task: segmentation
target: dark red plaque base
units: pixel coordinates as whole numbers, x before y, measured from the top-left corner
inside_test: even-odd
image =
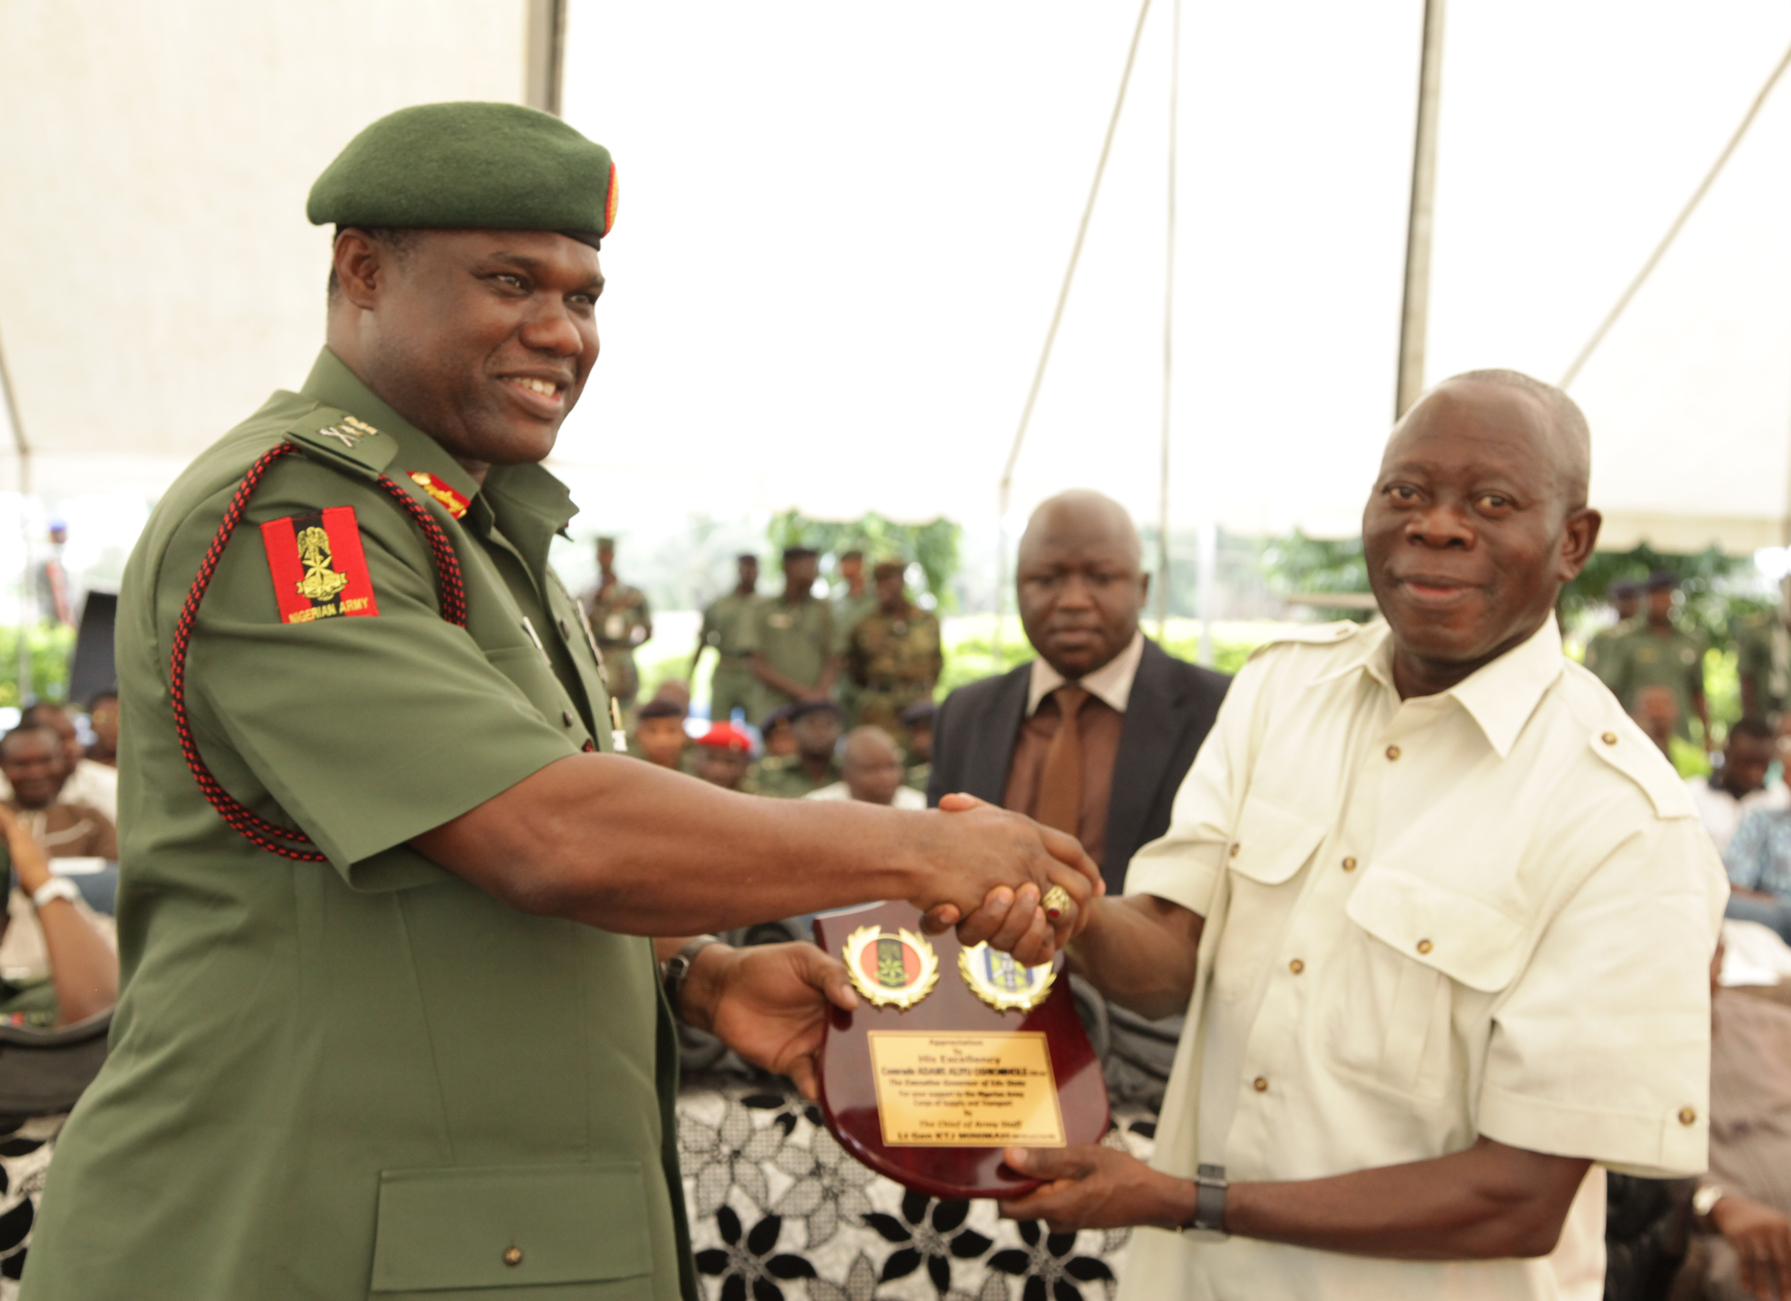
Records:
[[[1059,975],[1043,1003],[1027,1012],[999,1012],[979,999],[966,985],[957,966],[961,947],[950,932],[929,939],[939,956],[939,980],[932,992],[913,1008],[877,1007],[862,999],[855,1013],[833,1009],[821,1055],[820,1074],[821,1110],[830,1129],[850,1154],[868,1167],[909,1188],[940,1198],[1011,1198],[1036,1189],[1040,1181],[1022,1175],[1003,1163],[1001,1147],[886,1146],[883,1142],[867,1030],[903,1030],[991,1032],[1023,1030],[1045,1032],[1067,1144],[1097,1143],[1109,1126],[1109,1103],[1101,1070],[1078,1017],[1059,955]],[[920,932],[919,912],[906,903],[884,903],[815,918],[816,943],[841,960],[847,935],[861,927],[874,925]]]

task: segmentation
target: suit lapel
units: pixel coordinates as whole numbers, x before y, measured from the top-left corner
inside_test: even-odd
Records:
[[[1024,714],[1030,681],[1031,667],[1027,664],[1005,674],[986,712],[972,720],[965,773],[967,792],[999,806],[1004,800],[1008,774]]]
[[[1125,870],[1141,836],[1163,778],[1173,758],[1181,723],[1180,694],[1169,657],[1147,639],[1127,704],[1110,794],[1102,867],[1110,895],[1120,894]]]

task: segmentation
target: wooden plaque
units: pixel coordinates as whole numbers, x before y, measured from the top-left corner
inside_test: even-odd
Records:
[[[1076,1013],[1059,954],[1041,1002],[1030,1008],[999,1009],[1000,990],[979,995],[970,987],[976,949],[966,955],[952,933],[925,938],[920,954],[911,942],[920,937],[920,915],[906,903],[884,903],[815,918],[816,943],[869,976],[884,962],[889,1001],[880,1006],[862,993],[856,1012],[832,1011],[821,1055],[820,1087],[823,1118],[844,1148],[863,1164],[915,1191],[940,1198],[1008,1198],[1030,1192],[1040,1181],[1017,1173],[1001,1160],[1006,1146],[1057,1146],[1098,1142],[1109,1126],[1109,1103],[1100,1067]]]

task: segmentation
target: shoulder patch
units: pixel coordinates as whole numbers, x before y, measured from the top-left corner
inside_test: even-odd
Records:
[[[260,525],[274,590],[283,624],[304,623],[341,616],[375,616],[379,615],[353,507],[343,506],[306,514],[275,519]]]
[[[1341,643],[1359,634],[1365,626],[1348,620],[1323,624],[1294,626],[1278,631],[1270,640],[1252,649],[1249,658],[1254,658],[1273,646],[1292,643],[1326,645]]]
[[[369,424],[342,410],[319,406],[288,427],[285,435],[314,459],[321,460],[363,478],[378,480],[397,454],[398,442]]]
[[[426,494],[445,508],[454,519],[458,520],[464,517],[470,507],[470,500],[446,483],[425,471],[411,471],[408,476]]]
[[[1637,727],[1625,720],[1588,735],[1588,745],[1601,760],[1625,775],[1647,795],[1659,818],[1668,819],[1696,816],[1696,811],[1681,779],[1668,761]]]

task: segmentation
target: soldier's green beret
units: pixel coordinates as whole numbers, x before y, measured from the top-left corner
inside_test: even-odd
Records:
[[[312,185],[306,211],[312,224],[382,228],[553,230],[598,248],[613,224],[617,201],[616,171],[608,150],[550,114],[513,103],[453,102],[417,106],[397,111],[362,129]]]

